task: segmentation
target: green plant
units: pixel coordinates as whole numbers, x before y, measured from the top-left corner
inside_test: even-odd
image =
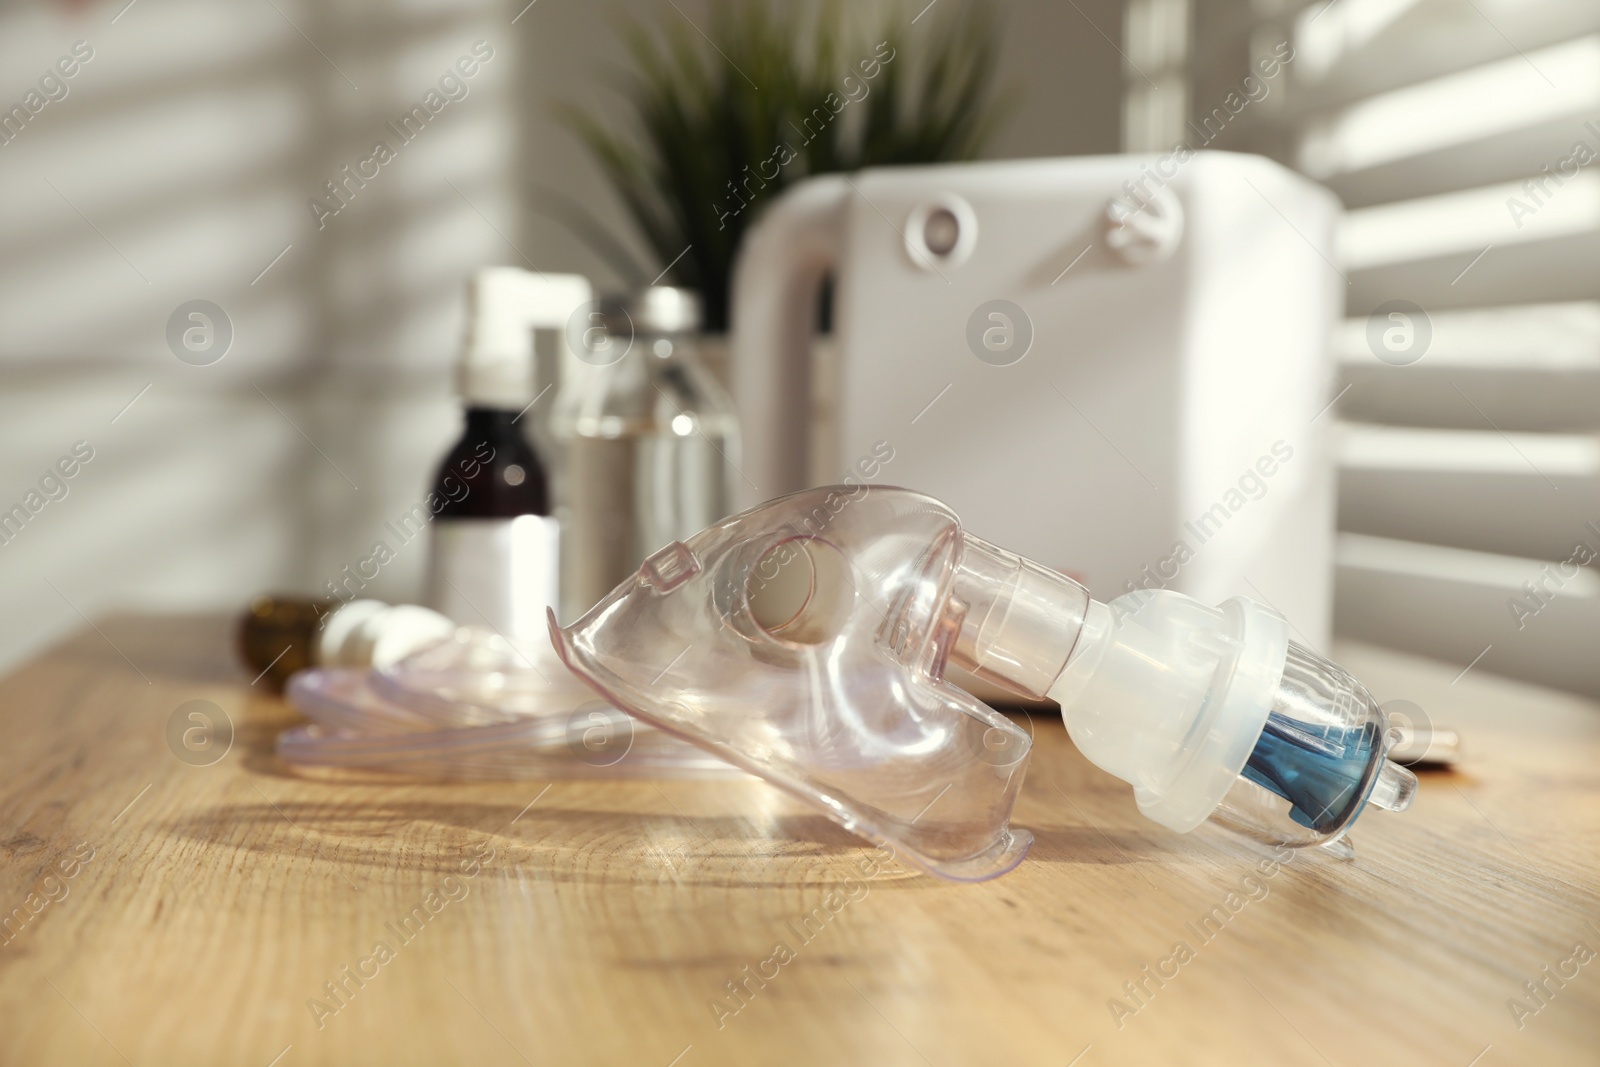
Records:
[[[998,52],[994,23],[987,7],[968,6],[933,22],[914,42],[904,18],[887,23],[875,43],[845,42],[838,30],[842,8],[828,0],[809,19],[790,4],[726,0],[715,7],[703,35],[675,10],[653,28],[631,19],[621,27],[635,68],[625,73],[623,94],[632,128],[616,129],[595,113],[569,104],[558,105],[558,116],[592,151],[621,198],[631,220],[672,283],[700,291],[708,330],[719,333],[727,327],[729,283],[739,240],[762,206],[802,177],[872,166],[953,161],[974,158],[1000,118],[1006,104],[995,92]],[[622,240],[575,200],[537,189],[536,208],[561,218],[633,284],[646,284],[655,273],[639,263]]]

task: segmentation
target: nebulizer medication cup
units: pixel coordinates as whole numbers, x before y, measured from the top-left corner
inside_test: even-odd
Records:
[[[1171,591],[1135,592],[1102,605],[1070,579],[969,535],[943,503],[906,489],[857,485],[816,489],[773,500],[662,549],[573,626],[550,628],[563,661],[619,708],[689,741],[811,803],[843,827],[891,847],[903,860],[942,877],[967,881],[996,877],[1021,862],[1032,836],[1008,825],[1031,749],[1027,733],[943,677],[953,665],[1027,696],[1057,699],[1072,739],[1092,762],[1131,784],[1142,813],[1173,829],[1186,832],[1213,815],[1257,839],[1297,846],[1338,842],[1367,802],[1401,811],[1412,799],[1415,777],[1385,759],[1384,714],[1361,686],[1331,663],[1288,640],[1284,621],[1268,608],[1239,598],[1214,609]]]

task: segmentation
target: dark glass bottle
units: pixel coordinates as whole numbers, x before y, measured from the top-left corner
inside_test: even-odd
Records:
[[[457,385],[465,413],[464,433],[443,459],[425,505],[431,518],[428,605],[460,624],[485,626],[509,638],[547,646],[545,614],[558,600],[560,538],[558,521],[551,516],[548,474],[527,434],[538,397],[533,329],[560,326],[587,297],[587,283],[505,267],[478,270],[468,289],[468,330],[457,366]]]
[[[557,603],[559,572],[559,525],[550,514],[550,493],[546,472],[515,410],[473,404],[467,407],[464,433],[441,462],[427,505],[434,515],[431,529],[428,604],[460,624],[485,626],[512,639],[538,640],[545,631],[545,610]]]
[[[550,516],[550,493],[545,470],[534,447],[523,432],[518,411],[475,406],[466,408],[464,433],[441,461],[432,491],[444,500],[436,519],[509,519],[521,515]]]
[[[280,690],[292,674],[317,665],[317,636],[325,619],[339,604],[334,599],[263,595],[253,600],[236,624],[236,645],[240,656],[258,682],[264,678],[272,690]]]
[[[256,681],[263,681],[274,690],[281,690],[295,672],[318,666],[354,668],[387,666],[416,651],[447,638],[455,626],[440,614],[412,605],[391,606],[374,600],[265,595],[255,598],[237,621],[236,638],[239,654]]]

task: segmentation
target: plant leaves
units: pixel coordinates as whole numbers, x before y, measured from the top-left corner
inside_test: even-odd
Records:
[[[999,57],[995,20],[987,7],[975,5],[935,16],[917,44],[895,24],[886,24],[877,42],[846,38],[841,0],[825,0],[808,20],[797,5],[768,5],[760,0],[723,0],[713,5],[703,38],[680,12],[663,13],[653,25],[627,17],[617,26],[633,65],[621,82],[630,118],[622,129],[570,103],[557,106],[556,116],[590,151],[625,206],[628,220],[656,256],[670,283],[700,290],[708,332],[727,329],[728,290],[740,239],[766,204],[805,176],[875,167],[973,159],[1009,108],[995,88]],[[558,201],[541,211],[565,223],[633,284],[647,275],[622,242],[578,202],[536,188],[532,193]],[[864,74],[872,62],[879,64],[872,79]]]

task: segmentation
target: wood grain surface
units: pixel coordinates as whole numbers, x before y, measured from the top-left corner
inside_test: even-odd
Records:
[[[1405,698],[1464,734],[1467,756],[1457,773],[1428,776],[1410,813],[1369,812],[1355,832],[1356,860],[1306,853],[1274,866],[1271,852],[1212,827],[1179,837],[1139,817],[1128,788],[1087,765],[1056,722],[1035,718],[1036,749],[1015,820],[1037,836],[1031,856],[1011,875],[977,886],[951,886],[874,860],[875,851],[760,782],[357,783],[291,776],[274,760],[273,737],[294,715],[233,666],[221,620],[123,618],[104,621],[0,682],[0,916],[0,1064],[96,1065],[609,1064],[691,1067],[703,1064],[1439,1064],[1443,1066],[1600,1063],[1600,957],[1600,826],[1600,710],[1589,702],[1468,671],[1355,646],[1336,651],[1382,700]],[[219,705],[236,729],[230,751],[210,766],[181,762],[166,739],[173,711],[192,699]]]

